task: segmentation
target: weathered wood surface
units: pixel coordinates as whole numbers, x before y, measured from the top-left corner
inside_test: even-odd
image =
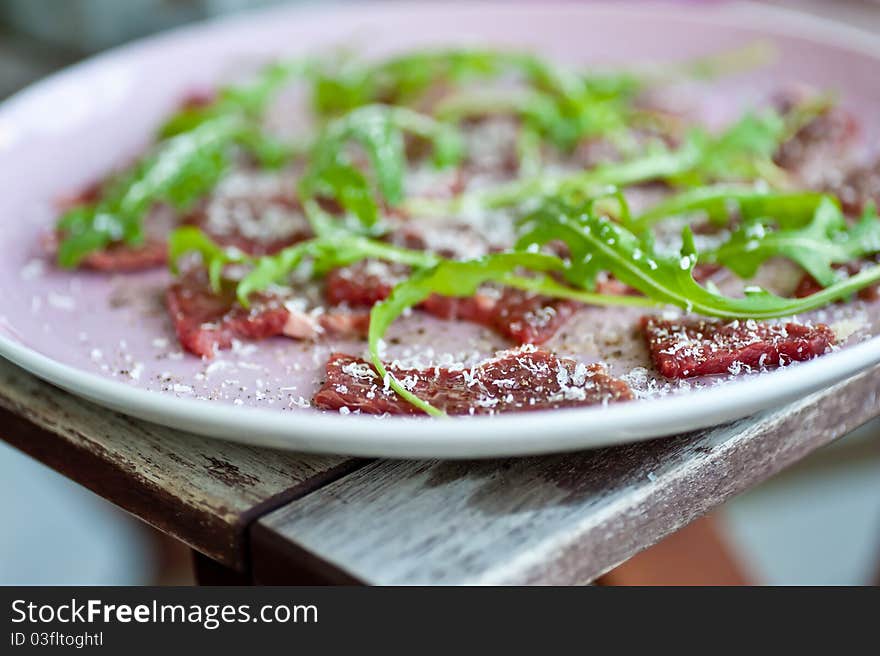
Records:
[[[377,461],[260,519],[251,531],[255,579],[269,583],[291,581],[305,569],[328,583],[359,581],[377,584],[569,584],[588,582],[711,509],[879,414],[880,367],[787,406],[710,430],[623,447],[548,457],[471,462]]]
[[[337,457],[294,454],[248,447],[192,435],[123,416],[80,399],[43,382],[0,358],[0,438],[128,511],[223,564],[239,570],[245,568],[245,528],[257,516],[354,469],[359,461]]]

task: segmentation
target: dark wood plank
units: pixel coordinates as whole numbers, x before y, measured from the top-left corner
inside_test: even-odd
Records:
[[[0,438],[163,531],[170,534],[226,566],[240,570],[246,567],[244,530],[258,516],[353,470],[360,464],[358,460],[329,456],[303,455],[249,447],[192,435],[123,416],[82,400],[45,383],[0,358]]]
[[[880,367],[787,406],[716,428],[687,435],[616,448],[548,457],[469,462],[375,462],[261,519],[252,529],[255,579],[270,582],[283,579],[284,572],[306,563],[326,581],[353,580],[378,584],[485,584],[587,583],[736,494],[764,480],[813,451],[880,414]]]

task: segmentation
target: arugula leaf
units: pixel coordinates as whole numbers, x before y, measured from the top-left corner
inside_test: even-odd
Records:
[[[737,212],[742,223],[726,243],[714,250],[700,254],[700,261],[723,264],[742,278],[751,278],[765,261],[772,257],[785,257],[799,264],[823,286],[830,285],[839,278],[831,265],[845,263],[876,252],[880,241],[880,223],[873,208],[867,208],[860,222],[849,230],[836,198],[821,193],[809,191],[781,192],[745,187],[718,186],[693,189],[672,197],[649,209],[634,220],[633,229],[639,233],[652,223],[665,217],[704,212],[717,223],[727,223],[732,213]],[[774,231],[769,224],[779,227]]]
[[[327,125],[312,150],[309,168],[299,184],[300,195],[305,200],[321,197],[338,200],[344,209],[357,217],[364,227],[371,228],[377,224],[379,213],[370,182],[352,160],[348,145],[353,142],[360,145],[370,160],[380,195],[392,206],[402,201],[406,158],[404,144],[404,131],[430,141],[434,148],[435,160],[438,166],[447,166],[456,162],[460,153],[460,142],[455,129],[408,109],[383,105],[368,105],[356,109]]]
[[[571,252],[571,264],[564,273],[567,281],[574,286],[589,289],[594,287],[596,273],[607,270],[624,283],[638,290],[654,301],[669,304],[707,316],[734,319],[765,319],[783,317],[814,309],[844,297],[880,279],[880,266],[871,268],[849,278],[835,282],[816,294],[800,299],[783,298],[756,287],[747,288],[743,298],[729,297],[702,287],[693,277],[693,269],[698,259],[692,233],[687,226],[683,232],[683,247],[679,257],[657,252],[648,239],[641,239],[622,226],[602,216],[596,216],[578,207],[567,207],[555,201],[528,216],[526,224],[530,229],[518,242],[519,249],[536,249],[556,239],[566,242]]]
[[[586,94],[595,100],[634,97],[647,83],[664,81],[683,75],[706,79],[752,67],[768,61],[768,48],[762,44],[752,44],[743,48],[639,73],[621,72],[603,72],[584,74],[551,63],[530,53],[479,49],[442,49],[413,52],[366,64],[359,63],[352,57],[344,57],[332,62],[314,66],[311,72],[313,82],[312,105],[320,116],[340,115],[361,106],[374,103],[409,105],[416,104],[433,85],[442,84],[454,87],[466,81],[501,77],[508,74],[518,74],[534,90],[545,92],[555,97],[578,98]]]
[[[593,77],[577,73],[565,67],[554,65],[533,56],[522,56],[517,63],[534,91],[532,101],[521,105],[519,111],[527,125],[561,150],[569,151],[585,138],[603,135],[614,141],[623,143],[639,113],[631,103],[644,82],[636,76],[628,74],[609,75]]]
[[[700,129],[693,129],[687,138],[688,144],[695,150],[696,156],[692,166],[676,176],[678,183],[697,184],[719,180],[748,180],[762,177],[779,179],[781,174],[776,171],[772,156],[780,144],[788,135],[788,127],[784,119],[770,110],[758,114],[748,113],[718,136],[711,135]]]
[[[229,264],[249,263],[253,260],[238,249],[221,247],[198,228],[191,226],[184,226],[173,231],[169,237],[169,267],[175,275],[179,272],[179,261],[185,255],[191,253],[197,253],[201,255],[203,265],[207,268],[212,289],[216,294],[220,291],[223,271]]]
[[[626,131],[630,107],[629,102],[641,86],[637,77],[626,74],[595,76],[585,76],[527,53],[472,50],[438,50],[408,54],[370,65],[359,67],[346,60],[333,72],[325,70],[316,74],[313,99],[317,112],[324,115],[335,115],[367,104],[382,103],[405,106],[415,104],[433,85],[442,84],[453,87],[466,80],[493,78],[514,74],[521,78],[526,87],[523,93],[486,95],[480,92],[456,94],[442,101],[435,112],[444,120],[457,121],[479,113],[510,113],[522,117],[530,130],[565,150],[571,149],[582,137],[598,134],[614,134],[618,138]]]
[[[700,255],[700,260],[722,264],[743,278],[752,278],[764,262],[773,257],[786,257],[803,267],[823,288],[833,284],[840,278],[832,265],[846,263],[880,251],[880,221],[873,207],[867,208],[860,222],[849,229],[840,209],[831,198],[826,197],[819,205],[809,223],[802,228],[771,230],[761,221],[749,221],[733,233],[728,241],[716,249]]]
[[[691,77],[704,80],[711,80],[726,75],[749,70],[768,63],[773,59],[776,53],[772,44],[766,42],[758,41],[746,45],[740,48],[714,53],[687,61],[679,65],[672,65],[673,73],[681,72]]]
[[[239,144],[255,157],[262,166],[275,169],[286,163],[301,150],[295,144],[285,143],[264,132],[259,123],[270,103],[283,88],[295,77],[304,75],[314,66],[308,59],[269,64],[249,83],[221,88],[212,100],[201,106],[182,109],[170,117],[159,130],[160,140],[191,131],[208,121],[223,117],[236,117],[242,120],[242,126],[238,139]]]
[[[770,219],[784,228],[801,226],[808,222],[819,205],[828,196],[820,192],[806,191],[778,192],[765,187],[747,186],[716,185],[689,189],[665,199],[634,218],[632,227],[637,232],[644,230],[656,222],[665,218],[704,212],[715,225],[727,225],[735,212],[743,221],[765,218]]]
[[[508,114],[520,117],[526,129],[564,151],[569,151],[583,139],[603,135],[622,141],[635,114],[630,105],[617,98],[603,99],[592,95],[588,86],[584,84],[580,94],[574,97],[553,95],[547,92],[535,90],[514,92],[490,92],[479,91],[450,96],[439,103],[436,113],[441,120],[456,122],[476,116]]]

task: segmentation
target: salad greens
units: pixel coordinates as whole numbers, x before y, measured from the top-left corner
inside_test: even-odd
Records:
[[[281,63],[274,63],[267,66],[249,83],[221,88],[215,96],[205,98],[203,102],[191,103],[174,114],[160,127],[159,134],[160,139],[171,137],[191,130],[203,123],[221,116],[244,116],[258,122],[276,96],[292,79],[306,74],[311,68],[311,64],[303,60]]]
[[[575,206],[552,198],[522,220],[523,232],[514,250],[463,261],[445,259],[428,252],[404,249],[357,235],[313,239],[290,247],[275,255],[249,259],[219,248],[195,228],[180,228],[172,238],[173,262],[185,252],[199,251],[217,287],[220,279],[214,277],[226,264],[248,262],[253,269],[239,281],[236,292],[241,303],[247,305],[249,295],[285,281],[308,257],[316,274],[369,258],[411,265],[415,273],[394,287],[388,298],[372,307],[369,332],[369,347],[372,363],[391,388],[417,407],[434,416],[442,412],[412,394],[385,367],[382,361],[382,340],[394,320],[433,294],[458,297],[471,297],[488,283],[596,305],[647,307],[674,306],[703,315],[727,319],[771,319],[805,312],[847,297],[867,285],[880,281],[880,266],[874,266],[848,278],[838,279],[828,264],[880,250],[880,220],[872,208],[853,228],[847,228],[836,206],[829,198],[820,203],[810,224],[805,228],[765,233],[756,249],[733,253],[738,241],[732,240],[729,253],[718,252],[706,258],[727,264],[733,271],[747,277],[769,256],[788,256],[804,266],[820,283],[828,284],[821,292],[797,300],[780,297],[757,287],[746,287],[743,297],[731,297],[699,284],[692,275],[699,258],[689,227],[683,230],[683,247],[678,254],[660,253],[650,242],[596,211],[600,198]],[[606,271],[644,295],[640,296],[598,294],[594,290],[598,273]],[[800,245],[800,249],[792,249],[788,232],[809,235],[821,246]],[[540,250],[551,242],[563,242],[571,253],[566,259]],[[831,235],[840,250],[829,254],[821,235]],[[614,193],[613,198],[625,207],[624,197]]]
[[[371,161],[379,192],[391,207],[401,201],[404,163],[402,131],[432,141],[438,165],[454,164],[461,154],[455,126],[402,107],[382,108],[377,104],[413,105],[438,84],[457,85],[464,81],[514,76],[524,81],[531,100],[517,110],[524,122],[520,149],[524,171],[537,171],[542,140],[569,148],[585,136],[603,134],[623,145],[628,139],[628,123],[638,115],[631,103],[650,78],[627,73],[587,75],[557,66],[530,54],[484,50],[440,50],[407,54],[368,64],[358,64],[348,57],[331,63],[306,59],[268,65],[253,82],[220,89],[214,96],[190,103],[167,120],[158,132],[159,141],[151,153],[104,184],[98,201],[74,207],[56,225],[61,239],[57,260],[64,267],[75,267],[88,255],[117,242],[136,247],[145,241],[143,221],[153,207],[163,202],[182,212],[211,190],[229,167],[236,150],[244,150],[265,167],[281,166],[302,152],[262,130],[261,119],[276,95],[296,78],[307,81],[318,117],[341,117],[327,125],[307,156],[311,164],[300,191],[313,226],[324,230],[335,222],[315,199],[333,199],[368,232],[377,227],[379,210],[369,178],[352,162],[350,142],[358,142]],[[690,74],[717,73],[753,58],[736,52],[679,67]],[[604,171],[599,177],[616,185],[643,178],[650,173]],[[649,168],[659,163],[641,162]]]
[[[673,149],[663,146],[655,146],[643,154],[632,159],[601,165],[593,169],[566,175],[551,174],[522,179],[483,191],[466,193],[450,201],[430,202],[415,198],[409,205],[410,209],[437,214],[459,211],[470,206],[498,208],[520,205],[540,196],[566,195],[575,192],[588,196],[609,185],[622,187],[652,181],[663,181],[673,184],[691,187],[719,181],[749,181],[759,178],[780,185],[786,181],[786,175],[772,163],[772,155],[790,131],[786,122],[776,114],[768,111],[761,114],[748,114],[717,136],[698,128],[692,129],[679,147]]]
[[[543,92],[553,97],[573,99],[587,94],[598,99],[635,95],[643,83],[639,77],[629,73],[587,75],[569,70],[528,53],[477,49],[441,49],[413,52],[370,63],[355,62],[350,56],[318,66],[314,78],[313,105],[318,115],[329,116],[338,115],[367,104],[377,103],[416,106],[424,102],[430,91],[440,85],[457,89],[468,82],[511,77],[524,81],[530,89]]]
[[[591,212],[589,207],[568,207],[555,200],[526,218],[527,232],[519,239],[518,248],[534,249],[556,240],[564,242],[571,251],[570,264],[564,274],[567,281],[576,286],[588,289],[594,288],[597,274],[601,271],[610,272],[618,279],[656,301],[708,316],[732,319],[768,319],[788,316],[820,307],[832,301],[847,297],[862,287],[880,279],[880,266],[865,270],[863,275],[832,281],[822,292],[800,299],[783,298],[756,287],[746,288],[744,297],[729,297],[702,286],[693,277],[693,271],[699,259],[690,227],[684,227],[680,254],[661,253],[652,244],[650,238],[639,237],[607,217]],[[774,242],[770,240],[760,256],[765,259],[773,255],[792,255],[788,243],[781,239]],[[854,230],[861,234],[869,234],[876,229],[876,216],[867,216]],[[816,225],[828,226],[829,208],[835,207],[831,202],[820,205]],[[751,273],[750,269],[743,267],[744,273]]]
[[[230,145],[235,142],[245,128],[237,117],[223,116],[201,123],[190,131],[178,134],[161,143],[155,152],[142,160],[130,170],[111,180],[105,186],[97,203],[73,207],[60,218],[57,227],[63,238],[58,251],[58,263],[64,267],[75,267],[91,252],[105,248],[112,243],[119,242],[134,246],[142,244],[145,239],[143,217],[156,203],[164,202],[180,210],[186,210],[213,187],[230,164]]]
[[[144,218],[157,203],[166,203],[179,211],[185,211],[213,188],[231,165],[235,146],[249,152],[264,165],[275,166],[286,160],[289,154],[285,146],[263,132],[258,124],[263,112],[274,95],[291,77],[303,71],[302,64],[268,66],[253,83],[221,90],[215,98],[197,107],[184,108],[169,119],[158,132],[160,140],[152,152],[104,184],[97,202],[73,207],[58,220],[57,228],[62,238],[58,252],[58,263],[64,267],[75,267],[87,256],[116,242],[136,247],[145,241]]]
[[[831,198],[826,197],[820,203],[809,222],[804,227],[773,230],[765,221],[746,221],[719,247],[701,254],[701,261],[722,264],[743,278],[752,278],[764,262],[773,257],[784,257],[797,263],[823,287],[833,285],[840,277],[832,266],[857,260],[880,251],[880,220],[873,205],[866,208],[860,221],[850,228],[838,206]]]
[[[461,153],[461,145],[457,133],[445,125],[409,109],[384,105],[365,105],[329,123],[322,132],[311,152],[309,167],[301,181],[299,189],[301,197],[305,202],[320,197],[337,200],[342,207],[356,217],[365,229],[373,228],[378,221],[379,210],[372,191],[370,182],[354,162],[348,145],[354,141],[369,158],[380,194],[385,201],[392,206],[400,203],[404,194],[404,174],[406,167],[404,132],[409,133],[430,142],[433,148],[435,164],[442,167],[456,163]],[[317,232],[325,230],[325,220],[315,224]],[[317,217],[313,205],[310,217]]]

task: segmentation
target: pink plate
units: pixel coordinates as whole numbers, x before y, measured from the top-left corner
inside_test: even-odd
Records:
[[[168,275],[164,272],[115,277],[58,271],[40,254],[39,238],[54,222],[53,200],[82,186],[140,151],[156,126],[188,89],[207,86],[270,58],[331,49],[343,44],[370,54],[429,45],[472,44],[534,49],[560,60],[580,64],[631,64],[682,59],[760,40],[773,41],[780,54],[775,64],[756,73],[727,80],[718,101],[721,109],[738,109],[776,82],[798,80],[839,91],[846,104],[866,123],[869,143],[880,133],[879,41],[866,33],[783,11],[750,4],[498,3],[357,4],[327,9],[278,9],[182,29],[101,55],[33,86],[0,106],[0,354],[43,378],[98,403],[141,418],[220,438],[290,449],[392,457],[482,457],[569,450],[625,442],[704,427],[790,401],[880,362],[880,338],[875,338],[800,366],[685,395],[602,408],[449,421],[334,416],[299,407],[314,393],[315,375],[331,348],[281,340],[243,348],[208,363],[180,353],[159,300]],[[446,332],[434,349],[454,349],[459,334]]]

